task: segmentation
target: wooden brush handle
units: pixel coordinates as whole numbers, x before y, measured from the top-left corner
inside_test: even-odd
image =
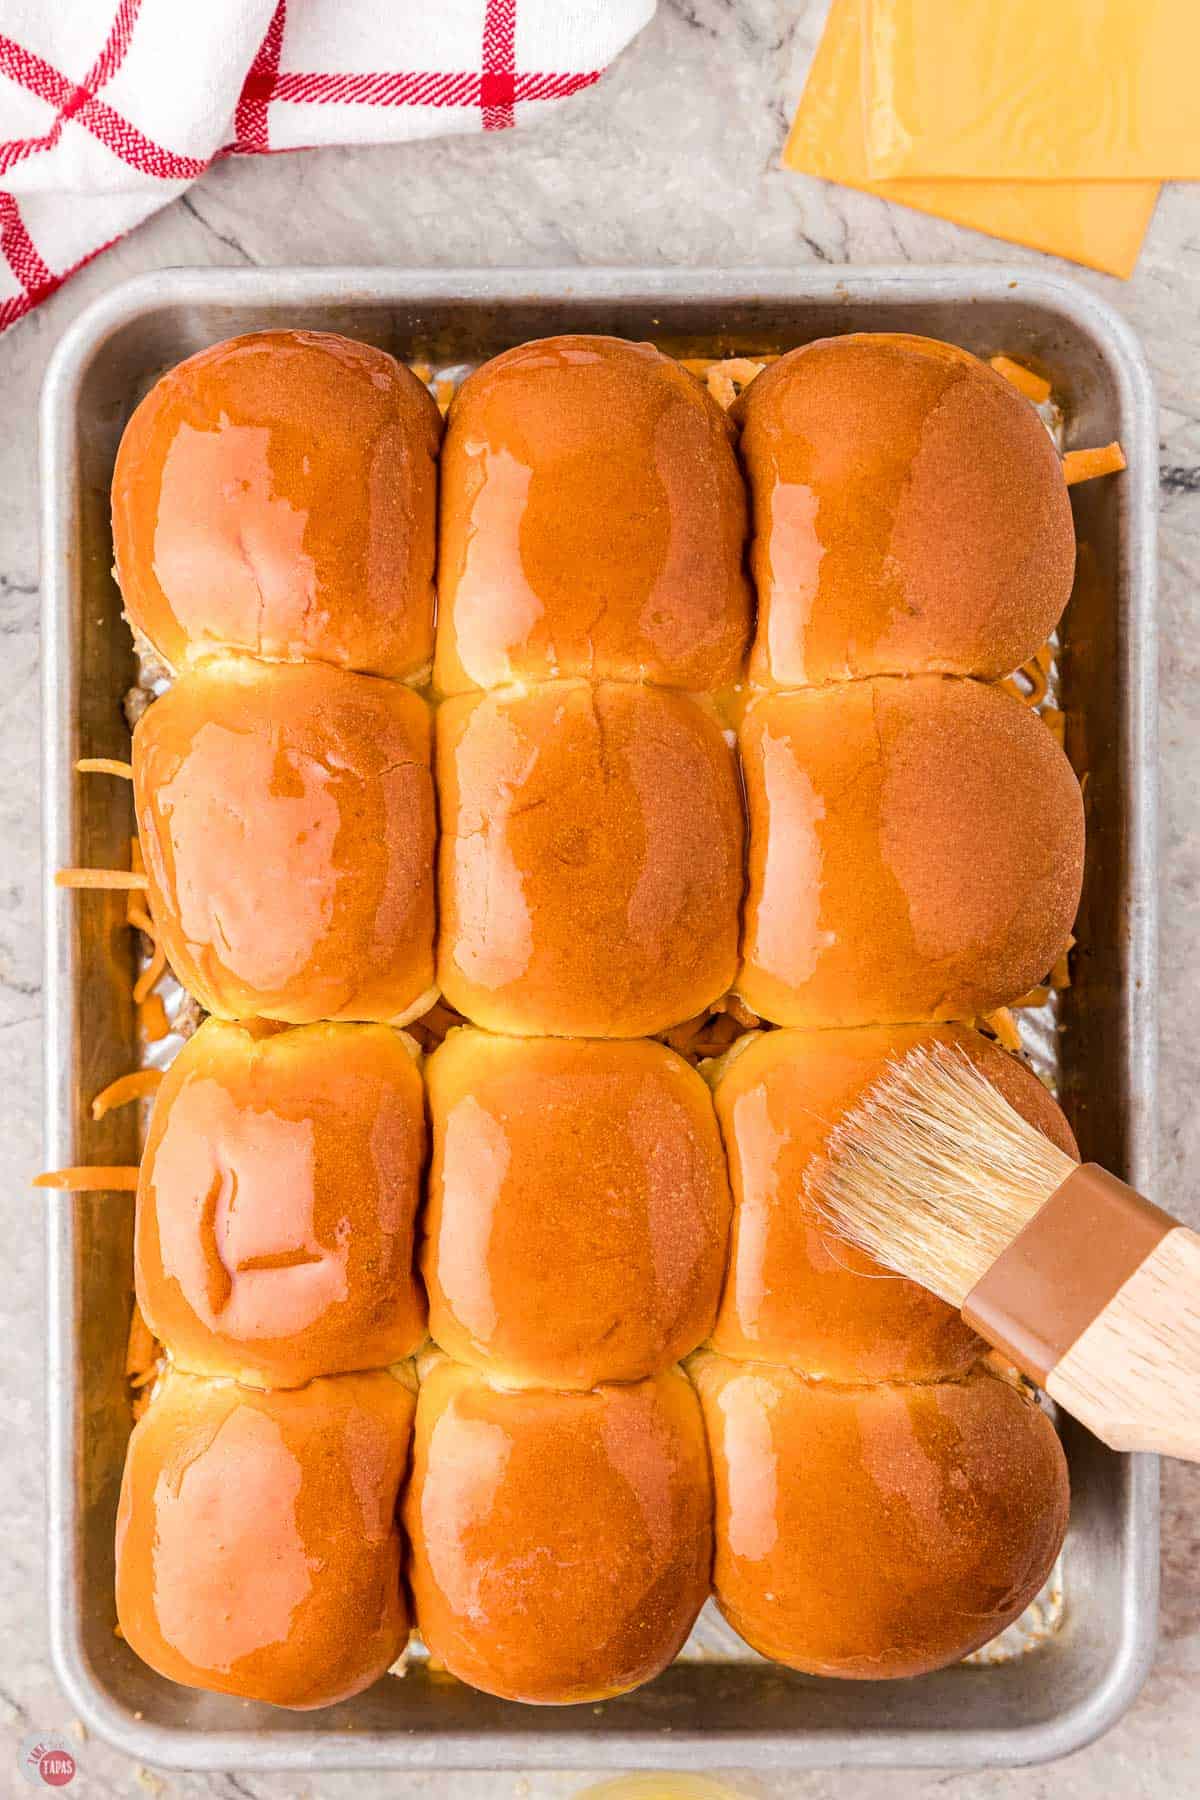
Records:
[[[1117,1449],[1154,1451],[1200,1462],[1200,1238],[1096,1164],[1079,1165],[1013,1239],[967,1296],[962,1308],[964,1319],[1104,1442]]]
[[[1046,1392],[1064,1409],[1115,1450],[1153,1452],[1200,1462],[1200,1236],[1183,1226],[1170,1230],[1045,1377]]]

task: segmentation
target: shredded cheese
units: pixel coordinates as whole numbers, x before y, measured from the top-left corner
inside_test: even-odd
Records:
[[[1115,441],[1106,446],[1065,452],[1062,461],[1064,479],[1069,486],[1124,470],[1128,466],[1119,443]]]
[[[145,890],[148,885],[148,879],[144,872],[133,870],[67,868],[56,871],[55,882],[58,887],[85,889],[132,889]]]
[[[155,1093],[163,1078],[163,1071],[156,1069],[143,1069],[133,1071],[116,1079],[96,1094],[91,1103],[91,1116],[97,1122],[110,1111]]]
[[[678,358],[682,367],[702,379],[712,396],[727,411],[774,356],[765,356],[757,359],[730,357],[721,359],[703,358]]]
[[[984,1015],[983,1024],[989,1028],[1003,1048],[1009,1051],[1019,1051],[1022,1047],[1022,1041],[1010,1008],[1000,1008]]]
[[[103,758],[84,758],[78,760],[74,765],[77,772],[84,773],[106,773],[132,782],[133,773],[131,764],[117,759]]]
[[[94,1165],[69,1167],[61,1170],[45,1172],[34,1178],[32,1185],[39,1188],[67,1191],[136,1191],[139,1171],[137,1166]]]
[[[734,1020],[748,1030],[756,1029],[761,1023],[759,1016],[753,1013],[735,993],[729,993],[714,1004],[713,1011],[730,1015]]]
[[[1065,749],[1065,728],[1066,716],[1064,712],[1057,708],[1047,707],[1039,715],[1043,722],[1055,738],[1059,745]]]
[[[1013,386],[1035,405],[1040,405],[1050,397],[1051,383],[1028,368],[1002,354],[989,358],[991,368],[1001,375]]]
[[[158,1042],[169,1034],[171,1026],[162,998],[156,993],[151,993],[138,1009],[139,1026],[143,1035],[148,1042]]]
[[[145,1321],[138,1302],[133,1299],[126,1353],[125,1373],[133,1381],[140,1384],[146,1376],[154,1373],[158,1352],[158,1343]]]
[[[156,938],[150,961],[135,982],[132,995],[135,1006],[141,1006],[147,1001],[166,968],[166,955],[162,944]]]
[[[706,1058],[720,1056],[747,1031],[758,1027],[760,1020],[734,994],[727,994],[705,1011],[658,1035],[659,1040],[694,1064]]]
[[[465,1018],[440,997],[428,1011],[409,1024],[406,1030],[418,1043],[423,1051],[428,1053],[442,1043],[449,1031],[465,1024]]]
[[[1046,698],[1049,690],[1049,680],[1056,653],[1053,644],[1047,642],[1012,676],[1001,682],[1000,686],[1015,697],[1033,708],[1039,707]]]

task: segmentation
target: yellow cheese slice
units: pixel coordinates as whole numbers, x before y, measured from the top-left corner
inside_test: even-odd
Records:
[[[784,166],[856,188],[966,226],[1123,277],[1131,274],[1156,202],[1159,184],[1150,182],[1112,184],[905,180],[880,183],[869,176],[863,140],[861,82],[862,0],[834,0],[783,155]]]
[[[1200,7],[1195,0],[866,0],[864,56],[865,133],[868,169],[872,177],[1112,181],[1200,178],[1200,109],[1195,96],[1200,58]]]

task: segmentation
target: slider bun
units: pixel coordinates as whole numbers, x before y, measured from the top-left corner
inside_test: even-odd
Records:
[[[431,1336],[452,1357],[484,1368],[504,1383],[580,1388],[644,1377],[694,1348],[711,1328],[722,1281],[730,1208],[728,1178],[709,1088],[680,1056],[657,1042],[503,1038],[464,1028],[451,1033],[425,1066],[434,1141],[421,1270],[430,1296]]]
[[[506,694],[461,697],[442,704],[437,721],[438,788],[441,808],[439,982],[449,1003],[475,1022],[495,1031],[526,1035],[634,1037],[652,1034],[693,1016],[726,991],[736,972],[738,919],[743,877],[742,805],[734,757],[716,722],[687,696],[626,684],[562,682]]]
[[[379,349],[327,333],[274,330],[235,338],[194,356],[167,373],[135,410],[118,449],[112,495],[116,569],[129,619],[176,670],[215,653],[239,650],[281,662],[319,661],[385,676],[408,676],[428,666],[432,652],[436,465],[442,423],[434,400],[411,372]]]
[[[161,1675],[181,1684],[302,1710],[329,1705],[361,1691],[383,1675],[406,1644],[409,1626],[400,1579],[401,1545],[394,1510],[408,1455],[414,1404],[410,1378],[383,1371],[319,1380],[297,1391],[267,1393],[170,1371],[129,1441],[116,1528],[116,1587],[119,1627],[132,1650]]]
[[[750,818],[749,890],[739,991],[754,1013],[778,1023],[807,1027],[968,1018],[1012,1002],[1043,978],[1066,947],[1080,897],[1084,848],[1083,804],[1078,782],[1062,750],[1034,712],[1003,690],[971,681],[916,676],[908,680],[881,679],[758,699],[744,717],[741,740]]]
[[[749,636],[750,592],[743,565],[748,512],[729,419],[694,376],[650,345],[605,337],[564,336],[523,345],[487,362],[465,381],[451,405],[442,469],[436,686],[445,693],[562,676],[614,677],[698,690],[733,682],[740,669]]]
[[[639,1383],[576,1393],[501,1390],[465,1366],[435,1357],[423,1375],[404,1520],[412,1551],[411,1580],[419,1629],[435,1663],[476,1688],[507,1699],[538,1703],[597,1701],[632,1688],[658,1674],[679,1651],[708,1593],[712,1553],[712,1498],[708,1456],[697,1398],[678,1369]]]
[[[1033,655],[1055,627],[1071,591],[1075,551],[1072,515],[1060,462],[1047,430],[1028,401],[995,371],[954,346],[907,335],[859,334],[810,343],[785,355],[755,379],[736,407],[755,520],[751,562],[760,601],[751,676],[759,685],[803,686],[878,674],[946,673],[1001,677]]]
[[[225,1018],[260,1016],[301,1024],[327,1018],[402,1023],[427,1008],[433,997],[433,867],[435,824],[428,709],[411,689],[315,664],[271,667],[245,657],[210,662],[177,681],[140,719],[133,736],[135,802],[152,914],[173,970],[208,1011]]]
[[[1020,1114],[1068,1154],[1077,1154],[1073,1135],[1055,1101],[1026,1066],[968,1027],[950,1025],[881,1027],[813,1032],[783,1030],[748,1036],[725,1058],[715,1088],[716,1109],[726,1144],[735,1202],[729,1271],[711,1343],[725,1355],[787,1365],[841,1383],[961,1375],[986,1348],[955,1310],[915,1283],[892,1275],[873,1259],[841,1240],[807,1197],[804,1178],[825,1149],[829,1134],[895,1061],[916,1047],[936,1042],[960,1047]]]
[[[914,1676],[957,1661],[992,1638],[1018,1617],[1048,1577],[1066,1530],[1069,1498],[1067,1464],[1054,1429],[1030,1397],[980,1365],[957,1383],[846,1387],[810,1381],[783,1367],[730,1361],[703,1351],[689,1365],[701,1395],[713,1461],[717,1526],[714,1586],[722,1612],[747,1643],[772,1660],[814,1675],[870,1680]]]
[[[425,1300],[413,1270],[413,1235],[426,1144],[422,1079],[401,1035],[382,1025],[318,1024],[286,1031],[258,1020],[236,1025],[209,1018],[179,1052],[158,1092],[140,1172],[135,1237],[135,1272],[139,1304],[148,1325],[186,1370],[273,1387],[296,1387],[317,1376],[386,1365],[411,1354],[425,1339]]]

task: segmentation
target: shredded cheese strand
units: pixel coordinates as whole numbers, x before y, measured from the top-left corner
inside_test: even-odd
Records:
[[[1126,459],[1118,442],[1114,441],[1106,446],[1087,449],[1067,451],[1062,458],[1063,475],[1068,487],[1073,485],[1124,470],[1127,466]]]
[[[135,1006],[141,1006],[146,1002],[166,968],[166,954],[162,945],[156,938],[151,959],[134,984],[132,996]]]
[[[1022,1040],[1010,1008],[1002,1007],[984,1015],[983,1023],[990,1028],[1003,1048],[1009,1051],[1019,1051],[1022,1047]]]
[[[136,891],[131,891],[128,899],[126,911],[126,921],[128,925],[142,932],[152,940],[157,941],[157,934],[151,917],[139,898]]]
[[[157,1069],[139,1069],[117,1078],[96,1094],[91,1103],[91,1116],[97,1122],[110,1111],[155,1093],[162,1081],[164,1072]]]
[[[144,872],[133,870],[67,868],[56,871],[55,882],[58,887],[82,889],[127,889],[145,890],[148,886],[148,879]]]
[[[169,1034],[171,1026],[163,1001],[157,993],[151,993],[139,1009],[139,1022],[142,1033],[148,1042],[158,1042]]]
[[[134,1385],[139,1385],[154,1372],[158,1354],[158,1342],[147,1325],[136,1298],[132,1304],[125,1363],[125,1372]]]
[[[84,758],[78,760],[74,765],[77,772],[84,773],[106,773],[132,782],[133,777],[132,764],[118,759],[104,758]]]
[[[1002,354],[989,358],[989,366],[1002,376],[1034,405],[1041,405],[1051,396],[1051,383],[1025,366]]]
[[[59,1170],[45,1172],[34,1178],[32,1185],[37,1188],[65,1191],[136,1191],[139,1173],[138,1166],[93,1165],[89,1166],[74,1166]]]

